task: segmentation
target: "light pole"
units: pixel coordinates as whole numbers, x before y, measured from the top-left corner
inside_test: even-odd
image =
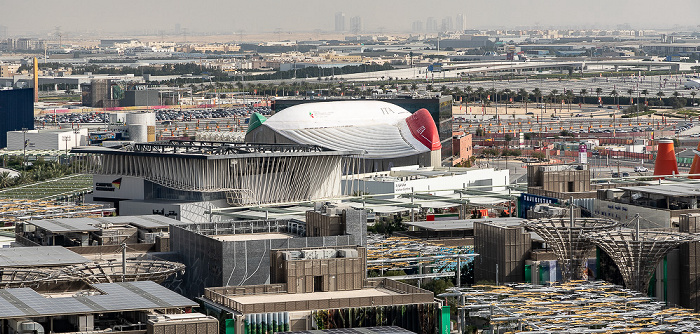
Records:
[[[28,130],[27,128],[22,128],[23,136],[23,171],[26,171],[26,149],[27,145],[26,134]]]
[[[73,128],[73,132],[75,137],[75,147],[79,146],[79,135],[80,129],[76,127],[77,128]]]
[[[68,144],[71,138],[69,137],[71,136],[63,136],[62,139],[65,143],[65,148],[66,156],[68,156]]]

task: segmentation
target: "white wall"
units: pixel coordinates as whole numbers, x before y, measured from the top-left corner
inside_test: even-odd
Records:
[[[135,199],[144,200],[144,179],[124,176],[100,175],[93,175],[93,197],[98,198],[123,199]]]
[[[643,218],[640,223],[641,228],[647,228],[670,227],[671,219],[670,211],[650,208],[596,199],[594,203],[594,214],[597,216],[602,216],[614,219],[626,223],[633,219],[637,213]],[[655,226],[647,221],[650,221],[659,224],[663,226]]]
[[[32,130],[28,130],[26,134],[21,131],[11,131],[7,132],[8,150],[23,150],[23,143],[25,138],[28,140],[26,150],[66,150],[66,146],[69,150],[76,146],[86,145],[86,140],[88,133],[87,128],[80,128],[77,136],[71,128],[64,131],[49,130],[51,131]],[[62,138],[68,138],[67,142]]]
[[[455,192],[446,189],[457,189],[455,188],[482,186],[494,186],[492,187],[480,187],[475,189],[486,191],[502,191],[506,189],[502,186],[509,184],[509,170],[495,170],[491,168],[485,169],[463,171],[457,172],[453,175],[407,180],[403,181],[388,177],[384,180],[379,179],[375,180],[360,180],[359,183],[360,190],[370,194],[380,194],[395,193],[399,194],[423,191],[430,191],[430,194],[437,195],[447,195]],[[344,181],[345,187],[349,181]],[[398,196],[386,196],[389,198]]]

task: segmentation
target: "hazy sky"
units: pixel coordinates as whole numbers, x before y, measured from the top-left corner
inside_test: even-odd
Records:
[[[35,32],[46,34],[52,32],[57,25],[67,33],[87,32],[130,32],[143,31],[168,33],[174,31],[176,23],[192,32],[211,32],[230,33],[242,31],[248,32],[291,31],[334,30],[334,13],[342,10],[346,15],[346,28],[351,16],[361,16],[365,29],[372,31],[410,31],[412,21],[425,21],[428,16],[435,17],[439,22],[444,17],[465,13],[468,28],[508,28],[541,26],[545,27],[614,28],[619,24],[627,23],[633,28],[670,28],[676,26],[690,26],[697,28],[700,23],[700,0],[583,0],[579,1],[561,0],[448,0],[444,1],[388,0],[356,0],[348,1],[326,0],[256,0],[252,1],[230,0],[52,0],[32,1],[0,0],[0,25],[7,26],[9,35],[20,35]]]

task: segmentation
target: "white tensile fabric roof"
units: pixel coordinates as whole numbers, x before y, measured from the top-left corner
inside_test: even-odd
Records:
[[[407,156],[428,152],[431,150],[412,136],[405,119],[412,113],[396,105],[380,101],[336,101],[332,102],[307,103],[287,108],[274,115],[262,124],[297,143],[317,145],[335,150],[364,150],[367,158],[391,158]]]

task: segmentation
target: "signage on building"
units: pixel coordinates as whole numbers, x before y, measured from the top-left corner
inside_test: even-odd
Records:
[[[587,145],[584,143],[580,143],[579,146],[579,163],[583,164],[587,164]]]

